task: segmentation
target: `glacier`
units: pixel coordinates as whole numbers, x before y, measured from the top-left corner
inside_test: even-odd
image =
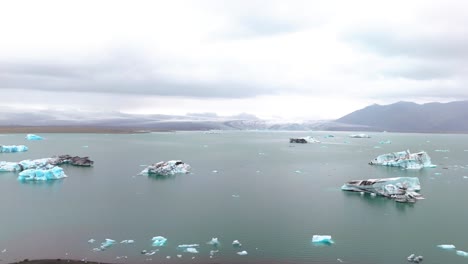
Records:
[[[58,167],[54,167],[50,169],[28,169],[23,171],[19,173],[18,180],[23,181],[41,181],[54,180],[63,178],[67,177],[64,172],[62,168]]]
[[[146,175],[165,176],[169,176],[177,174],[188,174],[191,168],[190,165],[189,165],[185,163],[180,160],[171,160],[166,162],[162,161],[149,166],[142,171],[141,170],[140,175]]]
[[[398,177],[394,178],[371,179],[365,180],[356,180],[350,181],[344,184],[341,188],[344,191],[351,191],[365,193],[369,193],[372,195],[378,195],[393,199],[398,202],[409,202],[413,203],[417,200],[424,199],[420,194],[416,192],[421,190],[419,179],[416,177]]]
[[[374,159],[369,162],[370,165],[377,165],[397,167],[401,167],[407,169],[421,169],[425,167],[437,167],[431,163],[431,159],[427,153],[423,151],[415,153],[411,153],[407,149],[406,151],[394,152],[380,155]]]
[[[9,153],[20,152],[24,152],[28,150],[28,149],[29,148],[24,145],[0,145],[0,153]]]
[[[27,134],[26,139],[29,140],[42,140],[44,139],[40,136],[33,134]]]

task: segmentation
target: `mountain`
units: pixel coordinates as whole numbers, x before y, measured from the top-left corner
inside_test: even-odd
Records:
[[[388,105],[379,105],[375,104],[353,112],[336,120],[335,122],[353,125],[359,125],[367,128],[362,130],[374,131],[407,132],[450,133],[448,132],[459,133],[468,133],[468,101],[456,101],[448,103],[434,103],[418,104],[411,102],[400,102]]]

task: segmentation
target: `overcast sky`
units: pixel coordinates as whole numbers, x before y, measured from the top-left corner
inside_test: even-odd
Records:
[[[115,1],[84,0],[74,1],[42,1],[0,0],[0,82],[1,106],[22,111],[29,109],[54,109],[162,114],[183,114],[189,112],[214,112],[225,115],[247,112],[265,118],[323,119],[336,118],[373,103],[386,104],[404,100],[418,102],[468,100],[468,1],[410,1],[346,1],[240,0],[224,1]]]

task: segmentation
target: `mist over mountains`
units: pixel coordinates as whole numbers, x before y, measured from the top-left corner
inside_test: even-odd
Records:
[[[468,132],[468,101],[458,101],[449,103],[436,103],[418,104],[410,102],[400,102],[388,105],[372,105],[351,113],[336,120],[312,120],[298,121],[276,120],[263,120],[253,115],[246,113],[242,113],[232,116],[220,116],[215,113],[188,113],[184,115],[145,115],[129,114],[118,112],[97,112],[54,110],[42,110],[26,112],[14,112],[4,109],[0,109],[0,126],[6,127],[25,126],[101,127],[164,131],[169,130],[311,130],[376,131],[403,132],[464,133]]]

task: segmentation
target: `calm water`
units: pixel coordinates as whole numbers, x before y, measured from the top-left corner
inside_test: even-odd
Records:
[[[455,244],[459,250],[468,251],[468,178],[468,147],[468,135],[445,135],[374,133],[371,139],[353,139],[346,137],[351,133],[335,132],[335,138],[322,138],[329,132],[228,132],[221,134],[205,134],[201,132],[180,132],[130,135],[63,134],[40,134],[47,139],[43,141],[26,141],[23,135],[0,135],[0,144],[27,144],[30,149],[27,153],[0,154],[0,160],[17,161],[24,159],[48,157],[56,154],[87,155],[96,162],[92,169],[63,166],[69,178],[49,183],[19,183],[15,173],[0,173],[0,250],[7,249],[0,257],[3,263],[26,258],[67,258],[96,260],[123,263],[147,262],[147,257],[156,263],[242,262],[285,263],[338,263],[338,258],[347,263],[407,263],[406,257],[412,253],[425,256],[424,263],[466,263],[468,259],[456,255],[454,251],[446,251],[436,248],[437,244]],[[380,177],[411,176],[419,177],[425,199],[413,205],[401,204],[382,198],[343,192],[339,188],[345,181]],[[407,149],[427,151],[439,168],[412,171],[370,166],[366,163],[379,154]],[[180,175],[166,179],[157,179],[137,175],[147,164],[170,159],[180,159],[192,165],[192,174]],[[168,244],[151,257],[139,254],[142,249],[152,250],[150,238],[157,235],[168,237]],[[117,240],[132,239],[136,241],[133,245],[117,244],[103,252],[92,252],[106,237]],[[315,136],[322,140],[321,144],[289,145],[289,136]],[[310,243],[313,234],[330,234],[336,243],[331,246],[315,246]],[[213,259],[209,259],[210,246],[205,243],[213,237],[218,237],[221,242],[220,251]],[[199,254],[182,253],[176,249],[178,244],[200,243]],[[231,244],[234,239],[240,240],[248,256],[238,256]],[[378,145],[380,140],[392,140],[392,145]],[[98,240],[93,245],[86,242],[92,238]],[[117,256],[129,256],[126,260],[116,259]],[[434,152],[438,149],[447,149],[451,152]]]

